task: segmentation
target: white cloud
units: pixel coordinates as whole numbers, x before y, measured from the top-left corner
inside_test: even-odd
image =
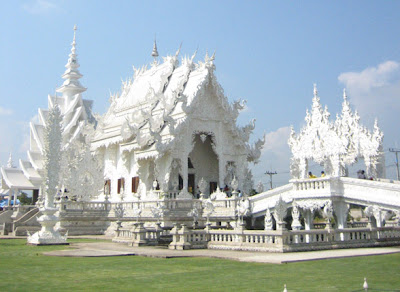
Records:
[[[375,67],[370,67],[365,69],[360,72],[346,72],[339,75],[338,80],[346,86],[350,99],[363,116],[373,115],[392,115],[396,111],[400,109],[400,63],[393,61],[387,61]]]
[[[392,61],[387,61],[380,64],[376,67],[371,67],[367,68],[360,72],[347,72],[340,74],[338,78],[340,82],[344,83],[349,89],[356,90],[360,92],[369,92],[371,89],[376,88],[387,86],[389,85],[391,80],[395,74],[399,72],[399,63]]]
[[[29,2],[22,5],[22,8],[26,11],[31,14],[44,14],[49,13],[49,12],[58,10],[58,6],[56,5],[54,1],[46,0],[35,0]]]
[[[1,107],[0,108],[0,115],[5,116],[14,114],[12,113],[14,112],[10,109],[5,108]]]
[[[288,146],[288,141],[290,133],[290,127],[281,127],[275,131],[266,134],[266,143],[264,149],[263,147],[263,152],[267,151],[283,152],[287,152]]]

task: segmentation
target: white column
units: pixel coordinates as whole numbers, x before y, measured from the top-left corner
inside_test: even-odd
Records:
[[[225,186],[224,182],[225,174],[225,161],[222,157],[222,155],[219,155],[218,158],[219,177],[219,186],[220,188],[224,188]]]
[[[339,202],[333,202],[333,206],[337,221],[337,229],[343,229],[347,227],[348,206],[345,202],[341,201],[337,201]],[[345,237],[344,233],[341,233],[340,236],[342,241],[346,240],[345,239]]]
[[[310,230],[314,228],[313,223],[313,210],[307,209],[305,209],[304,212],[304,216],[305,230]],[[310,237],[307,233],[306,235],[306,242],[309,243],[310,241]]]
[[[182,169],[183,189],[189,190],[188,189],[188,155],[184,155],[182,161]]]
[[[10,189],[8,197],[9,197],[8,200],[8,207],[12,206],[11,205],[11,202],[14,190],[12,189]]]
[[[16,206],[17,202],[18,192],[19,194],[19,189],[17,189],[14,193],[14,206]]]

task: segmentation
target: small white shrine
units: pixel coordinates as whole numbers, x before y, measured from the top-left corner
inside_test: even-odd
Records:
[[[343,96],[342,110],[341,114],[336,116],[336,120],[332,123],[329,119],[330,115],[326,106],[323,110],[321,105],[316,86],[314,84],[314,94],[311,111],[307,111],[305,119],[306,124],[297,136],[292,127],[289,143],[292,152],[291,173],[293,178],[308,178],[308,161],[311,160],[323,166],[326,175],[331,176],[348,176],[348,166],[352,165],[362,158],[365,164],[367,177],[372,178],[385,178],[385,167],[383,147],[383,134],[375,119],[374,131],[371,132],[359,123],[360,118],[357,113],[352,111],[344,89]]]

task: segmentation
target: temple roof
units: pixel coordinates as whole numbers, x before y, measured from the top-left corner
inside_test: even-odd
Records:
[[[182,97],[185,97],[188,105],[191,103],[204,82],[211,73],[213,67],[211,59],[203,63],[193,64],[194,55],[190,58],[183,58],[182,62],[179,66],[177,55],[163,58],[164,62],[160,64],[155,62],[148,70],[146,67],[135,70],[134,79],[123,82],[121,93],[111,97],[111,104],[108,111],[100,122],[101,131],[97,131],[93,141],[98,146],[116,143],[123,141],[121,134],[121,128],[128,118],[130,118],[130,124],[137,124],[139,128],[144,129],[149,127],[149,121],[156,123],[156,120],[163,120],[163,116],[167,113],[177,116],[178,112],[182,113],[182,107],[177,105]]]
[[[39,187],[40,186],[36,186],[29,181],[25,176],[22,170],[21,170],[14,168],[8,168],[3,167],[1,170],[2,177],[6,184],[5,186],[3,183],[3,187],[7,187],[11,189],[21,189],[25,190],[38,189]]]

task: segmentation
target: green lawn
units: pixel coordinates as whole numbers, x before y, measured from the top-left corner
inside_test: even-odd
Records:
[[[384,289],[391,291],[400,290],[400,254],[327,260],[277,265],[273,264],[244,263],[227,260],[200,258],[161,259],[132,256],[93,258],[76,258],[43,256],[41,252],[58,249],[65,249],[65,246],[27,246],[25,240],[17,240],[1,239],[0,244],[0,291],[156,291],[282,291],[285,282],[289,291],[350,291],[359,290],[362,286],[364,275],[368,278],[369,287]]]

